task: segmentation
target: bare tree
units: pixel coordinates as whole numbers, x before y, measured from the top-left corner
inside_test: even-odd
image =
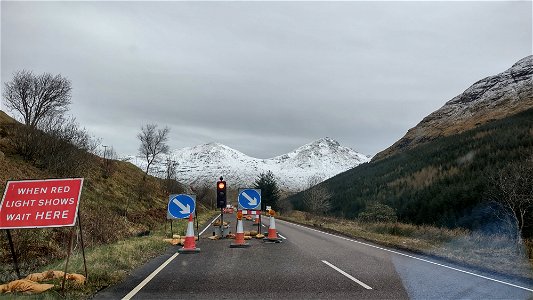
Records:
[[[167,194],[171,194],[179,192],[183,190],[183,188],[179,183],[177,180],[177,170],[178,162],[173,160],[169,157],[167,157],[165,164],[165,186],[164,188]]]
[[[308,211],[317,214],[323,214],[328,212],[331,208],[331,194],[325,185],[317,185],[322,181],[321,177],[317,176],[313,176],[308,179],[308,189],[304,193],[304,204]]]
[[[40,75],[35,75],[30,71],[23,70],[14,73],[13,80],[4,84],[4,90],[3,95],[7,108],[20,114],[25,124],[32,127],[37,127],[42,120],[46,117],[55,114],[61,114],[68,110],[71,100],[71,84],[69,80],[59,75],[53,75],[48,73],[44,73]]]
[[[106,179],[110,177],[114,174],[117,169],[117,165],[116,161],[118,158],[118,156],[116,152],[112,146],[107,146],[103,145],[104,151],[103,149],[102,156],[103,154],[102,161],[102,176]]]
[[[527,219],[533,211],[533,157],[523,162],[509,165],[501,170],[493,181],[494,185],[494,190],[491,196],[492,200],[500,205],[507,212],[515,227],[516,237],[517,244],[522,244],[522,235],[524,227],[528,225]]]
[[[158,129],[156,124],[148,124],[141,127],[141,132],[137,136],[141,143],[139,147],[139,154],[143,156],[146,160],[147,164],[145,172],[145,177],[148,173],[151,165],[157,160],[159,155],[168,153],[169,149],[168,145],[166,143],[168,139],[168,134],[170,130],[168,127]]]

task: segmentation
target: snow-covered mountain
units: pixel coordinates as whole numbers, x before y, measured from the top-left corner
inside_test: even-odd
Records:
[[[260,159],[251,157],[222,144],[216,143],[210,143],[174,150],[169,155],[170,159],[177,162],[177,179],[181,182],[189,185],[198,186],[205,184],[213,184],[222,175],[227,182],[229,186],[235,188],[252,187],[259,174],[272,171],[276,178],[280,188],[287,191],[298,191],[306,188],[311,177],[316,176],[324,180],[370,160],[368,156],[361,154],[349,148],[341,146],[337,141],[326,137],[300,147],[289,153],[269,159]],[[144,169],[147,163],[141,157],[129,156],[127,160]],[[153,175],[164,174],[165,167],[163,163],[157,163],[151,172]],[[166,161],[166,156],[160,161]]]

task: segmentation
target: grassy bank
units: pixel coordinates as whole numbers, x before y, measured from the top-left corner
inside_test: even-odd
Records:
[[[88,281],[86,285],[81,286],[71,283],[68,284],[65,291],[60,291],[61,283],[59,280],[55,280],[56,287],[49,291],[42,294],[29,297],[24,297],[30,299],[83,299],[88,298],[98,291],[108,286],[116,284],[122,281],[131,271],[147,262],[149,260],[165,252],[170,245],[162,240],[170,236],[170,229],[169,225],[162,225],[147,236],[129,238],[109,244],[96,246],[86,249],[86,256],[88,271]],[[76,248],[69,262],[68,273],[75,273],[84,274],[84,269],[81,248]],[[40,272],[48,270],[64,270],[66,260],[62,259],[54,262],[33,272]],[[211,211],[207,211],[198,215],[200,225],[212,220],[218,212]],[[184,234],[186,229],[187,222],[185,221],[175,221],[173,228],[174,234]],[[0,294],[0,298],[11,298],[15,296],[6,294]]]
[[[398,223],[369,223],[337,218],[321,217],[298,211],[294,211],[289,214],[279,217],[282,219],[339,233],[350,237],[368,240],[382,245],[440,257],[457,263],[490,270],[498,273],[526,278],[533,279],[533,260],[528,258],[533,251],[533,241],[526,241],[525,245],[517,246],[509,237],[502,235],[487,235],[462,229],[449,229],[426,226],[421,226]]]

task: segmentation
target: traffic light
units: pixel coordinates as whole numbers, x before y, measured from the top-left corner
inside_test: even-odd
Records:
[[[222,177],[220,177],[220,179],[217,183],[217,208],[225,208],[226,206],[226,201],[227,197],[226,196],[226,184],[225,180],[224,182]]]

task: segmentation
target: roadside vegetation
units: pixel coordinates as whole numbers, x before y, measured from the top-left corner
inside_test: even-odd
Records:
[[[510,117],[493,121],[457,135],[439,138],[387,158],[360,165],[325,181],[305,191],[288,198],[294,209],[303,211],[323,213],[345,219],[364,219],[364,212],[376,205],[387,206],[400,223],[462,230],[462,228],[489,236],[506,236],[512,239],[510,243],[519,246],[523,244],[522,239],[530,241],[533,237],[533,157],[533,109],[529,109]],[[329,202],[317,209],[309,203],[310,195],[324,189]],[[533,258],[530,250],[529,257]]]
[[[101,145],[100,140],[90,134],[71,116],[67,115],[71,99],[71,83],[66,77],[48,74],[35,75],[27,70],[14,73],[12,81],[5,83],[2,96],[20,123],[0,110],[0,192],[3,196],[7,180],[83,177],[84,181],[79,208],[82,232],[77,225],[73,227],[10,230],[13,240],[21,277],[34,273],[49,270],[63,270],[68,251],[68,245],[72,238],[72,255],[67,272],[84,274],[81,252],[81,240],[83,236],[88,266],[88,284],[83,286],[69,285],[67,291],[59,291],[58,285],[51,291],[36,298],[86,298],[98,290],[118,282],[130,271],[155,256],[162,254],[170,245],[162,239],[171,235],[166,212],[169,194],[188,192],[187,187],[177,181],[174,163],[169,162],[166,178],[162,179],[148,175],[148,170],[141,170],[131,163],[119,161],[112,145]],[[156,124],[149,124],[142,127],[138,136],[140,143],[139,152],[152,162],[157,161],[160,153],[166,152],[168,128],[158,130]],[[2,230],[0,240],[0,284],[17,279],[6,233]],[[203,193],[197,197],[197,212],[202,223],[216,213],[208,208],[214,195]],[[175,222],[174,233],[183,234],[186,222]]]

